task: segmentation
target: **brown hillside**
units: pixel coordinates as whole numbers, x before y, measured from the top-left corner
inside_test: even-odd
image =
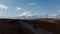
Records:
[[[46,30],[51,32],[55,34],[60,34],[60,20],[55,20],[49,19],[51,20],[47,19],[49,20],[45,19],[44,20],[42,19],[38,19],[40,20],[32,21],[30,22],[32,23],[28,23],[34,25],[34,27],[39,27]]]

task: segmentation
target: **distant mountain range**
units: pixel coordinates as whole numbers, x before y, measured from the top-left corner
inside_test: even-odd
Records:
[[[36,14],[32,14],[31,12],[25,12],[15,17],[11,17],[14,19],[23,19],[28,20],[32,20],[40,18],[40,15]]]
[[[1,16],[0,18],[4,18],[13,19],[18,19],[29,20],[33,20],[43,18],[56,18],[56,15],[54,14],[49,16],[48,14],[47,17],[42,15],[36,14],[34,14],[29,11],[27,13],[26,11],[21,14],[16,16],[10,17]],[[60,18],[60,14],[59,15],[58,13],[57,18]]]

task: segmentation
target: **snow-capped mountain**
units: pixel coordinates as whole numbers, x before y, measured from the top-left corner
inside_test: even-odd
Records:
[[[4,16],[0,17],[1,18],[13,19],[18,19],[29,20],[39,19],[40,17],[40,15],[31,13],[30,11],[26,12],[27,11],[23,12],[23,13],[16,16],[6,17]]]
[[[25,12],[21,14],[16,16],[17,17],[12,17],[15,19],[21,19],[32,20],[40,18],[40,15],[36,14],[32,14],[30,11],[26,12],[25,10]]]

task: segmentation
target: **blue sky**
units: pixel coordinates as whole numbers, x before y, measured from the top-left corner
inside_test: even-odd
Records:
[[[59,13],[60,9],[60,0],[0,0],[0,16],[13,16],[20,15],[22,13],[30,11],[34,14],[34,13],[37,14],[43,14],[41,15],[50,14],[56,14],[56,11],[58,11]]]

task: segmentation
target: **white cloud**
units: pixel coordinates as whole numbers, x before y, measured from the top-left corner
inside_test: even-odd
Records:
[[[28,5],[36,5],[36,3],[28,3]]]
[[[25,9],[18,7],[16,7],[16,10],[25,10]]]
[[[23,10],[19,7],[16,7],[16,10]]]
[[[8,8],[8,7],[2,4],[0,4],[0,9],[2,9],[7,10]]]

